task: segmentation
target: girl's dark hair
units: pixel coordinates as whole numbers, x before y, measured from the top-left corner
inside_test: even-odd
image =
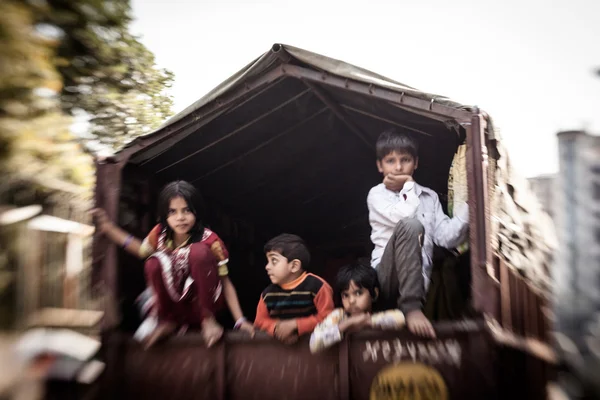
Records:
[[[349,288],[351,280],[359,287],[368,290],[372,298],[374,304],[379,292],[381,292],[376,270],[370,266],[360,262],[356,262],[342,267],[338,272],[336,277],[334,297],[335,302],[338,307],[342,306],[341,296],[343,292]]]
[[[418,144],[412,137],[405,133],[398,133],[395,128],[390,128],[381,133],[376,142],[376,154],[377,160],[381,161],[387,155],[394,151],[408,153],[416,159],[418,158]]]
[[[205,229],[201,219],[201,214],[203,210],[203,202],[199,192],[193,185],[185,181],[174,181],[165,186],[160,193],[158,200],[158,210],[159,221],[162,226],[166,227],[168,240],[173,238],[173,232],[167,222],[171,199],[179,197],[183,198],[191,211],[195,216],[196,220],[195,224],[190,231],[190,242],[194,243],[201,240]]]

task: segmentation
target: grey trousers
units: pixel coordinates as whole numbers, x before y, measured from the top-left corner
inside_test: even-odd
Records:
[[[422,248],[424,237],[424,226],[415,218],[408,218],[398,222],[382,256],[380,264],[376,267],[381,289],[381,295],[384,306],[392,308],[399,308],[405,315],[409,312],[423,308],[425,295],[424,280],[422,268]]]

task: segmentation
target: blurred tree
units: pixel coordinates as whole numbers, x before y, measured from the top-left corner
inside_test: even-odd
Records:
[[[0,194],[10,193],[12,188],[27,182],[47,188],[74,187],[90,190],[94,181],[92,160],[82,149],[69,130],[73,120],[62,112],[58,95],[62,89],[62,80],[54,65],[54,49],[59,42],[48,37],[36,28],[34,17],[27,5],[14,0],[3,0],[0,4],[0,169],[3,176],[0,186]],[[0,195],[0,203],[7,200]]]
[[[28,5],[19,0],[0,0],[0,213],[16,205],[42,204],[49,213],[54,211],[54,205],[58,204],[70,214],[76,208],[85,209],[91,197],[94,180],[94,170],[91,156],[85,152],[71,132],[73,118],[63,113],[59,96],[63,88],[62,79],[54,64],[55,50],[59,42],[54,38],[45,34],[36,24],[34,15]],[[19,259],[22,255],[21,240],[31,240],[13,227],[0,226],[0,329],[12,328],[16,315],[17,282],[19,275]],[[52,200],[58,194],[62,194],[59,201]],[[31,246],[40,245],[31,241]]]
[[[40,29],[60,40],[55,59],[55,63],[64,83],[60,96],[62,108],[69,114],[89,118],[91,138],[117,149],[138,136],[150,131],[171,115],[172,98],[164,93],[174,79],[171,72],[156,67],[154,55],[130,33],[128,27],[131,20],[131,10],[128,0],[47,0],[43,2],[30,0],[29,4],[34,8]]]

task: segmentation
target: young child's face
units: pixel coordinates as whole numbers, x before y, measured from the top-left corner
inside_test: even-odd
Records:
[[[171,199],[167,216],[167,222],[170,228],[178,235],[186,235],[193,228],[196,222],[196,218],[194,214],[190,209],[186,201],[181,197],[176,197]]]
[[[356,315],[371,311],[373,299],[370,293],[367,289],[357,286],[354,281],[350,281],[349,287],[341,293],[342,304],[345,312],[351,315]]]
[[[414,158],[411,154],[404,152],[393,151],[381,159],[377,161],[378,170],[385,176],[389,174],[400,175],[408,175],[412,176],[418,164],[418,160]]]
[[[266,255],[268,263],[265,268],[272,283],[278,285],[287,283],[293,280],[295,272],[299,270],[292,260],[290,263],[286,257],[275,251],[269,251]]]

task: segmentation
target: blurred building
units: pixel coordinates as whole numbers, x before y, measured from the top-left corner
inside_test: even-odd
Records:
[[[600,136],[595,136],[583,131],[564,131],[558,133],[559,163],[559,170],[554,183],[554,196],[549,200],[553,203],[554,218],[559,244],[554,273],[556,287],[555,308],[558,347],[563,360],[576,379],[561,379],[563,388],[568,389],[571,398],[581,398],[582,388],[586,392],[593,392],[600,397],[600,382],[597,378],[600,367]],[[540,200],[544,195],[544,189],[540,189]]]
[[[580,328],[581,318],[600,312],[600,137],[589,134],[583,131],[565,131],[558,133],[559,149],[559,170],[556,183],[557,190],[554,198],[555,220],[560,246],[556,266],[558,293],[564,306],[570,308],[569,312],[574,318],[575,329]]]
[[[556,178],[556,174],[548,174],[546,175],[542,175],[528,179],[532,190],[540,202],[544,211],[554,219],[554,206],[556,194],[555,193],[556,189],[555,184]]]

